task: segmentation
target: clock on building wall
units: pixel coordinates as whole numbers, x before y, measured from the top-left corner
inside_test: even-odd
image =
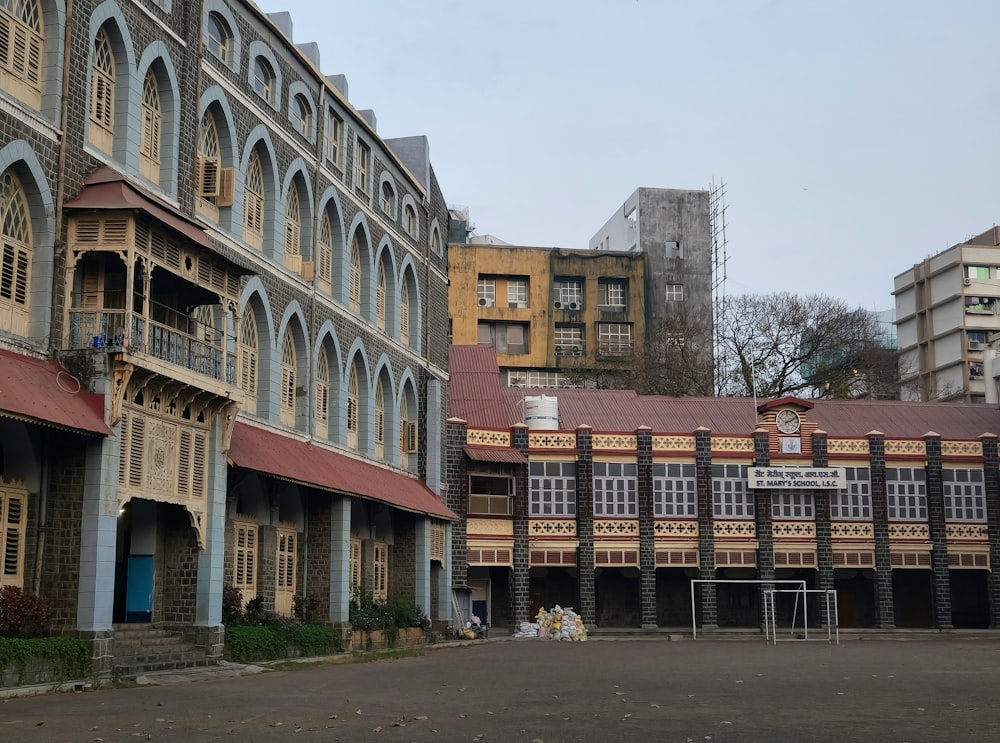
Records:
[[[782,409],[776,414],[775,421],[777,428],[781,433],[790,435],[798,432],[800,427],[800,417],[794,410],[786,409]]]

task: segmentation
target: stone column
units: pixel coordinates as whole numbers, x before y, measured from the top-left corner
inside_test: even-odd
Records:
[[[699,578],[703,580],[716,579],[713,518],[714,510],[711,451],[711,435],[709,429],[702,427],[695,430],[697,506],[699,545]],[[696,594],[702,627],[707,630],[717,629],[718,625],[717,596],[716,583],[701,583]]]
[[[329,620],[332,625],[342,628],[349,628],[349,617],[351,593],[350,547],[351,499],[347,497],[331,497],[329,513],[330,535],[327,558],[329,562],[329,583],[327,588],[329,607]]]
[[[592,428],[583,424],[576,429],[577,449],[576,487],[577,533],[579,544],[577,562],[579,577],[580,616],[586,626],[596,626],[596,587],[594,541],[593,486]]]
[[[944,506],[942,471],[941,439],[938,434],[932,432],[924,435],[927,458],[926,477],[929,532],[932,545],[931,561],[932,565],[932,580],[935,620],[936,626],[940,629],[949,629],[953,628],[952,621],[950,586],[950,573],[947,556],[947,541]]]
[[[637,486],[639,529],[639,549],[641,625],[643,629],[656,629],[658,625],[657,618],[657,587],[655,545],[655,526],[653,496],[652,435],[652,429],[645,425],[636,430],[637,448]]]
[[[895,629],[892,572],[891,564],[886,483],[885,442],[884,433],[877,431],[868,433],[869,447],[874,544],[875,544],[875,599],[878,618],[878,627],[884,629]]]
[[[224,645],[224,629],[222,625],[222,598],[223,590],[226,535],[227,457],[221,450],[222,440],[222,429],[225,424],[224,414],[215,416],[209,436],[209,455],[206,489],[207,500],[203,526],[203,548],[198,555],[196,591],[195,622],[197,628],[198,644],[207,648],[209,657],[222,659]]]
[[[447,422],[445,478],[447,498],[446,504],[459,518],[452,526],[452,586],[464,588],[467,584],[468,564],[467,537],[468,481],[465,450],[468,426],[465,420],[450,417]]]
[[[989,545],[989,564],[991,569],[988,575],[990,616],[990,629],[1000,629],[1000,462],[998,462],[998,437],[994,434],[988,433],[980,436],[983,451],[984,467],[984,488],[986,504]]]
[[[754,490],[756,533],[758,543],[757,562],[758,578],[765,581],[774,580],[775,576],[772,505],[772,491],[768,489]],[[753,433],[756,466],[766,467],[770,465],[769,436],[767,430],[757,429]],[[774,589],[774,583],[760,584],[761,610],[760,622],[762,627],[764,623],[763,609],[764,603],[764,591]]]
[[[431,610],[431,519],[426,516],[416,516],[414,525],[415,537],[414,560],[414,600],[417,605],[430,616]]]
[[[525,621],[531,621],[530,592],[529,529],[529,465],[525,463],[517,468],[516,473],[513,522],[514,540],[512,575],[509,585],[509,595],[512,617],[516,626]],[[521,422],[511,428],[512,445],[527,459],[529,428]]]
[[[827,490],[814,491],[815,524],[816,528],[817,567],[817,587],[821,590],[832,590],[834,586],[831,525],[831,510],[830,505],[832,494]],[[818,430],[812,435],[813,455],[813,465],[822,468],[829,467],[828,444],[827,432]]]

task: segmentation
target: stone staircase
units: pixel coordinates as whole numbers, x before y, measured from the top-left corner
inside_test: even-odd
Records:
[[[205,648],[197,646],[184,636],[182,632],[165,629],[152,624],[115,624],[114,629],[114,672],[117,677],[127,679],[154,672],[206,667],[217,664],[217,660],[209,658]]]

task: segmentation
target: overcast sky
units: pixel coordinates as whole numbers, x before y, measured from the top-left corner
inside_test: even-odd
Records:
[[[290,11],[296,43],[318,42],[324,74],[346,74],[352,105],[374,109],[382,137],[427,135],[437,176],[448,203],[468,207],[477,231],[520,245],[586,248],[590,238],[638,186],[695,189],[726,183],[728,255],[726,289],[729,295],[783,291],[826,294],[866,308],[890,308],[893,277],[926,257],[994,226],[1000,214],[1000,58],[996,53],[1000,22],[1000,3],[995,0],[538,0],[452,0],[333,2],[260,0],[264,12]]]

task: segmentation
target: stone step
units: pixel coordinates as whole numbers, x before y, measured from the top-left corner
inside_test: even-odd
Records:
[[[181,633],[171,631],[147,624],[130,624],[128,625],[116,625],[114,645],[114,667],[116,675],[122,678],[131,678],[153,672],[205,667],[216,663],[207,657],[205,649],[193,645],[184,638]]]

